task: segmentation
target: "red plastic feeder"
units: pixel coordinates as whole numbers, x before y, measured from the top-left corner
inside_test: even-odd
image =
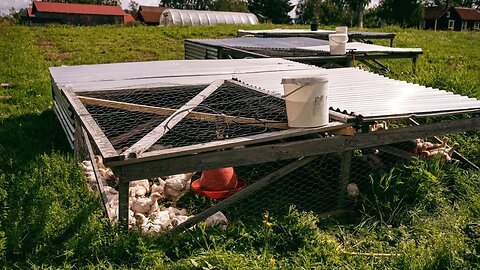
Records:
[[[219,199],[227,197],[237,192],[246,186],[246,182],[238,178],[232,166],[231,167],[208,170],[203,171],[201,178],[194,181],[191,186],[192,190],[198,194],[210,198],[215,199]]]

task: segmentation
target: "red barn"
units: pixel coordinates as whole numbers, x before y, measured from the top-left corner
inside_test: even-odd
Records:
[[[55,2],[46,2],[34,1],[31,10],[27,15],[28,24],[56,24],[83,25],[90,26],[104,24],[122,24],[134,19],[118,6],[82,4],[74,4]]]

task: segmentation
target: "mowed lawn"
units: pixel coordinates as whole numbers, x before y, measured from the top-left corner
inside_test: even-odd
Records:
[[[183,59],[183,40],[187,38],[211,38],[234,37],[239,26],[195,27],[127,27],[111,26],[89,27],[26,27],[0,23],[0,83],[11,84],[0,89],[0,262],[8,268],[111,268],[206,269],[336,269],[480,269],[480,173],[436,160],[415,162],[410,166],[399,167],[378,179],[372,179],[372,191],[354,211],[356,217],[346,220],[320,219],[314,214],[292,210],[288,216],[254,217],[248,222],[235,222],[226,232],[205,228],[174,236],[147,237],[134,232],[127,234],[119,232],[101,217],[102,213],[98,197],[88,191],[53,111],[48,67],[53,66],[178,59]],[[417,74],[412,74],[410,60],[391,60],[386,62],[391,71],[386,76],[480,98],[480,32],[438,32],[390,27],[371,31],[396,32],[394,47],[421,47],[424,52],[417,63]],[[460,151],[476,164],[480,164],[479,131],[458,134],[453,137],[461,146]],[[279,28],[278,24],[240,27],[244,29]],[[415,199],[407,202],[403,199],[409,194],[415,194]],[[399,214],[391,209],[400,209],[404,214]]]

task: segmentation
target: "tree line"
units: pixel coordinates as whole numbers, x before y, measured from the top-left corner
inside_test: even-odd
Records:
[[[295,10],[296,18],[292,19],[288,14],[296,7],[288,0],[158,0],[158,5],[180,9],[214,10],[221,11],[251,12],[270,22],[278,24],[287,24],[291,23],[306,24],[316,22],[322,25],[337,25],[379,27],[386,25],[399,25],[403,27],[409,27],[416,26],[422,17],[424,7],[435,6],[444,6],[451,5],[461,7],[471,7],[480,8],[480,0],[380,0],[379,6],[366,10],[372,0],[299,0]],[[42,0],[52,2],[62,2],[88,4],[121,5],[120,0]],[[129,8],[131,12],[138,8],[138,3],[134,0],[130,0]]]

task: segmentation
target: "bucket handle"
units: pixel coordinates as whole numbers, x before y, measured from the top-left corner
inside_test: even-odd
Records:
[[[283,95],[280,97],[285,98],[291,95],[301,89],[307,85],[309,84],[305,84],[301,86],[299,86],[299,87],[295,89],[291,92],[285,95]]]
[[[331,37],[331,40],[335,42],[340,44],[344,44],[348,43],[348,39],[345,41],[339,41],[337,40],[333,37]]]

